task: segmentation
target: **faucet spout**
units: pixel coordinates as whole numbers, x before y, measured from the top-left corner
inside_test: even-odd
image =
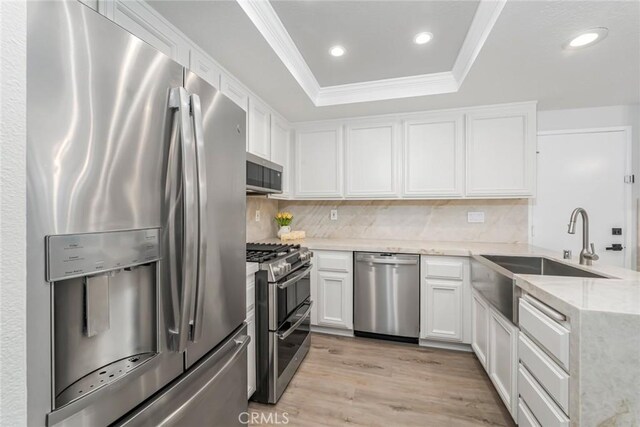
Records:
[[[579,214],[582,218],[583,225],[582,229],[583,233],[582,240],[582,248],[580,254],[580,265],[592,265],[592,261],[600,259],[599,257],[595,252],[593,243],[589,244],[589,218],[585,209],[578,207],[572,212],[568,226],[568,234],[575,234],[575,228],[578,216]]]

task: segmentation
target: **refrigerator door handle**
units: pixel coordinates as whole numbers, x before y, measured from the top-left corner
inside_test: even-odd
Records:
[[[200,99],[198,95],[192,93],[191,100],[194,127],[198,188],[198,222],[199,226],[198,237],[198,255],[197,288],[195,298],[195,311],[193,321],[191,338],[193,342],[197,342],[201,338],[202,332],[204,304],[204,295],[206,286],[207,250],[207,189],[206,185],[207,181],[206,168],[205,146],[203,134],[203,125]]]
[[[175,351],[182,352],[186,349],[189,332],[189,315],[192,305],[193,286],[196,279],[197,265],[195,240],[197,231],[197,226],[195,208],[196,201],[194,192],[196,163],[195,152],[190,123],[190,101],[186,90],[181,87],[170,89],[169,107],[174,110],[174,126],[172,146],[170,150],[169,167],[167,178],[166,202],[169,204],[168,235],[170,255],[169,259],[170,273],[169,277],[171,298],[174,309],[174,324],[170,331],[173,339],[172,346]],[[177,265],[178,251],[180,251],[182,264]],[[177,201],[181,194],[183,202],[179,207]],[[178,237],[182,237],[181,247],[178,248]],[[181,158],[182,164],[178,166],[177,155]],[[177,221],[181,210],[182,224]]]

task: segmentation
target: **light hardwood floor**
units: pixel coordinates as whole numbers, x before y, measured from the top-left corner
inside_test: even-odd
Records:
[[[281,422],[285,413],[290,426],[337,426],[350,425],[373,426],[511,426],[515,425],[477,359],[470,353],[427,348],[370,339],[341,337],[313,333],[311,350],[276,406],[250,403],[250,411],[278,417]]]

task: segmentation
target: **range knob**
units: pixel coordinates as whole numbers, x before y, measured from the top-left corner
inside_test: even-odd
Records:
[[[275,265],[272,267],[272,271],[275,276],[277,276],[281,274],[283,272],[282,265]]]

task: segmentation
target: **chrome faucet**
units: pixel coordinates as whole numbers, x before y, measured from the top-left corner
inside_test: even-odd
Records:
[[[582,265],[592,265],[592,261],[597,261],[600,257],[595,253],[594,244],[589,242],[589,221],[587,213],[585,209],[578,207],[572,212],[568,226],[568,234],[575,234],[575,227],[578,215],[581,214],[583,223],[583,246],[580,253],[579,263]]]

